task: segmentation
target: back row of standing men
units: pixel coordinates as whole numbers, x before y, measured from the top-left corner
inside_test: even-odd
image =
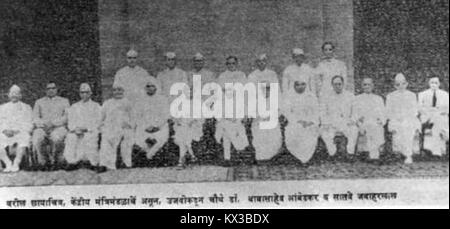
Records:
[[[113,88],[113,98],[104,102],[103,107],[91,100],[91,89],[87,83],[80,86],[80,101],[70,106],[67,99],[57,96],[56,83],[47,83],[47,95],[36,102],[32,113],[30,106],[20,102],[20,88],[13,86],[9,92],[10,102],[0,106],[0,160],[6,164],[5,171],[18,171],[21,159],[31,142],[40,163],[64,161],[72,165],[84,160],[88,161],[93,165],[100,165],[115,170],[116,150],[120,145],[123,162],[131,167],[131,152],[134,144],[147,152],[147,157],[151,158],[170,137],[170,127],[175,131],[174,141],[180,148],[180,161],[182,165],[186,151],[192,155],[191,142],[200,140],[205,119],[175,119],[170,116],[168,109],[175,96],[170,95],[171,84],[184,82],[192,86],[192,75],[202,75],[202,85],[214,81],[223,87],[225,83],[247,82],[278,83],[279,79],[274,71],[267,68],[267,55],[260,55],[256,61],[257,69],[247,76],[238,69],[238,57],[231,56],[226,59],[227,70],[216,77],[214,73],[204,68],[205,57],[198,53],[193,57],[193,70],[187,73],[177,67],[176,54],[172,52],[166,53],[166,69],[154,77],[137,64],[138,53],[131,49],[127,54],[127,66],[119,70],[115,76]],[[365,137],[365,144],[358,146],[358,151],[368,151],[372,159],[377,159],[384,141],[384,125],[389,121],[388,129],[393,133],[393,149],[406,155],[406,163],[411,163],[415,147],[414,137],[421,131],[421,123],[430,126],[425,134],[424,148],[431,150],[436,155],[445,154],[445,144],[448,139],[448,93],[439,88],[439,78],[429,79],[430,89],[420,93],[418,101],[415,93],[407,90],[408,83],[403,73],[395,76],[395,91],[387,95],[386,104],[381,96],[373,94],[374,81],[366,77],[362,82],[363,93],[357,96],[343,88],[347,80],[346,64],[334,58],[334,45],[326,41],[322,47],[324,57],[317,67],[313,68],[306,64],[304,51],[295,47],[292,52],[294,63],[285,69],[281,78],[281,99],[279,104],[282,121],[287,124],[285,131],[285,143],[290,152],[303,162],[307,162],[313,155],[319,135],[324,141],[331,156],[336,153],[334,138],[338,136],[346,136],[348,153],[355,154],[357,137]],[[224,159],[230,159],[230,148],[232,144],[238,151],[244,149],[249,143],[242,120],[224,118],[217,121],[215,139],[224,145]],[[280,128],[265,130],[257,128],[259,122],[268,118],[260,115],[252,121],[252,144],[255,148],[257,160],[266,160],[274,156],[282,144]],[[4,148],[17,145],[15,158],[12,162]],[[52,152],[43,152],[42,147],[45,140],[49,140]],[[269,88],[259,88],[269,98]],[[99,152],[98,141],[99,132],[102,137]]]

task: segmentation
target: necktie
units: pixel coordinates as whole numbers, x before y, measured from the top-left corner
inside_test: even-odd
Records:
[[[437,99],[436,95],[436,91],[433,92],[432,103],[432,107],[436,107]]]

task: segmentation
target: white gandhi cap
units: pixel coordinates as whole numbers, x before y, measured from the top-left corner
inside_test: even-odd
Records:
[[[126,57],[137,57],[138,56],[138,52],[136,50],[132,49],[128,51],[126,55],[128,56]]]
[[[303,49],[298,48],[294,48],[292,51],[292,54],[295,55],[304,55],[304,53]]]
[[[171,59],[175,58],[176,56],[177,55],[173,52],[167,52],[165,55],[166,58]]]
[[[10,96],[12,95],[16,95],[20,93],[21,91],[20,87],[15,84],[14,85],[13,84],[9,90],[9,94]]]

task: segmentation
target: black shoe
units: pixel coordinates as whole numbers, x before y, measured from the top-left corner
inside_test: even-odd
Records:
[[[95,171],[98,173],[103,173],[108,171],[107,167],[103,166],[97,166],[94,168],[94,172]]]

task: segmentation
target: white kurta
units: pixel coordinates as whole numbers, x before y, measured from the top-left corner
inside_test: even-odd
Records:
[[[201,80],[202,86],[208,83],[213,82],[216,80],[214,73],[211,71],[206,69],[202,69],[199,71],[198,72],[193,70],[193,71],[188,72],[188,79],[189,85],[191,88],[192,90],[193,84],[193,76],[195,75],[199,75],[201,76]]]
[[[347,152],[350,154],[354,154],[355,150],[356,142],[358,131],[355,121],[354,112],[354,104],[355,96],[351,93],[344,90],[340,95],[334,92],[322,100],[321,109],[321,126],[322,124],[321,133],[322,139],[323,139],[330,155],[334,155],[336,152],[336,146],[334,143],[334,137],[338,134],[343,134],[347,139]]]
[[[236,115],[237,113],[237,109],[241,109],[241,106],[237,106],[236,101],[236,94],[233,89],[232,87],[226,87],[227,82],[228,83],[240,83],[244,85],[248,82],[246,75],[243,72],[239,71],[234,71],[232,72],[227,70],[219,75],[217,82],[222,88],[223,90],[223,96],[224,100],[222,102],[223,109],[222,110],[223,114],[227,114],[224,112],[227,110],[233,110],[232,114]],[[234,106],[232,107],[227,107],[225,102],[225,98],[229,98],[229,99],[233,98],[234,103],[233,101]],[[248,97],[246,92],[244,98],[244,100],[243,113],[246,114]]]
[[[88,160],[93,165],[98,164],[99,157],[98,152],[98,147],[99,129],[101,122],[101,106],[96,102],[90,100],[86,102],[80,101],[72,105],[68,110],[68,126],[69,132],[67,135],[65,142],[64,157],[68,163],[73,164],[83,160]],[[80,136],[74,133],[76,128],[86,128],[87,132]]]
[[[430,131],[424,132],[424,148],[429,150],[435,155],[441,155],[445,154],[446,146],[446,142],[449,138],[449,95],[446,91],[440,90],[436,90],[436,103],[434,108],[433,105],[433,90],[429,89],[422,92],[418,95],[419,99],[420,111],[420,120],[424,123],[428,122],[434,124]]]
[[[334,58],[329,59],[325,59],[320,62],[319,63],[315,70],[315,73],[318,77],[318,93],[321,98],[330,94],[334,92],[331,81],[335,75],[341,75],[344,79],[344,84],[346,85],[348,84],[347,69],[345,62],[339,60]]]
[[[102,107],[102,124],[101,128],[102,138],[100,150],[100,165],[105,166],[110,169],[116,169],[116,161],[117,149],[120,143],[120,152],[122,160],[126,166],[131,167],[132,165],[132,149],[134,137],[134,124],[132,116],[132,108],[130,102],[124,98],[122,99],[110,99],[105,102]]]
[[[374,94],[364,93],[356,96],[354,109],[358,127],[361,139],[360,144],[358,144],[358,151],[368,151],[371,158],[375,159],[379,158],[380,147],[384,144],[384,126],[386,122],[386,112],[384,102],[382,97]]]
[[[169,128],[167,120],[171,118],[169,111],[168,99],[166,96],[162,95],[157,92],[156,94],[143,98],[138,104],[135,115],[136,128],[135,137],[135,143],[143,149],[147,154],[147,158],[152,158],[156,153],[167,141],[169,137]],[[151,127],[156,127],[160,129],[156,132],[150,133],[145,130]],[[152,140],[156,141],[153,145],[149,145],[146,140]]]
[[[308,162],[314,154],[319,134],[319,104],[316,96],[310,92],[305,92],[300,94],[292,90],[287,94],[283,96],[282,113],[289,122],[285,128],[285,140],[287,149],[297,158],[304,163]],[[313,125],[304,125],[303,122],[308,122]]]
[[[176,98],[180,95],[179,94],[175,95],[170,95],[170,90],[173,84],[178,83],[183,83],[187,84],[183,92],[185,95],[189,95],[187,91],[189,87],[189,82],[188,77],[186,72],[178,68],[171,69],[173,70],[166,69],[162,72],[158,73],[157,78],[160,82],[162,92],[160,93],[165,96],[169,99],[169,103],[170,103]]]
[[[298,80],[304,81],[308,84],[307,90],[310,92],[315,92],[316,90],[316,86],[314,82],[314,70],[310,65],[303,63],[300,67],[296,64],[289,65],[283,72],[282,77],[282,89],[283,93],[287,93],[289,89],[290,90],[293,90],[293,83]]]
[[[236,150],[243,150],[249,145],[244,125],[241,123],[243,119],[219,119],[217,122],[216,128],[215,139],[220,143],[223,139],[224,155],[224,159],[228,161],[231,157],[231,143]]]
[[[32,110],[30,106],[20,101],[15,103],[11,102],[6,103],[0,106],[0,146],[2,149],[8,146],[12,146],[13,144],[17,143],[18,147],[29,147],[30,143],[30,134],[32,130],[33,125],[32,120]],[[3,130],[13,130],[20,131],[15,136],[9,137],[3,134]]]
[[[124,96],[134,105],[141,97],[145,96],[145,90],[144,86],[146,82],[148,82],[149,78],[152,77],[146,70],[139,66],[135,66],[134,68],[127,66],[119,70],[116,74],[114,80],[114,84],[121,85],[124,90]]]
[[[415,141],[416,131],[420,131],[421,127],[419,120],[417,117],[418,113],[418,106],[416,94],[410,91],[406,90],[402,92],[397,90],[387,95],[386,102],[386,114],[389,121],[388,128],[392,132],[393,136],[392,142],[394,151],[399,151],[409,158],[411,157],[414,151],[418,150],[418,143]]]
[[[270,159],[277,154],[282,144],[281,130],[279,125],[272,129],[260,129],[260,122],[267,122],[271,118],[267,115],[262,115],[257,112],[257,117],[253,120],[252,125],[252,143],[255,149],[256,160],[266,160]],[[248,82],[255,83],[255,85],[258,89],[258,97],[266,95],[265,94],[266,89],[262,84],[260,88],[258,83],[266,83],[266,86],[270,86],[271,83],[278,83],[278,79],[276,74],[273,70],[266,69],[262,71],[257,69],[251,73],[248,78]],[[281,97],[280,88],[278,88],[278,108],[280,107],[279,101],[281,101]],[[266,109],[270,109],[270,98],[266,98]],[[277,122],[278,124],[278,117],[274,117]]]

